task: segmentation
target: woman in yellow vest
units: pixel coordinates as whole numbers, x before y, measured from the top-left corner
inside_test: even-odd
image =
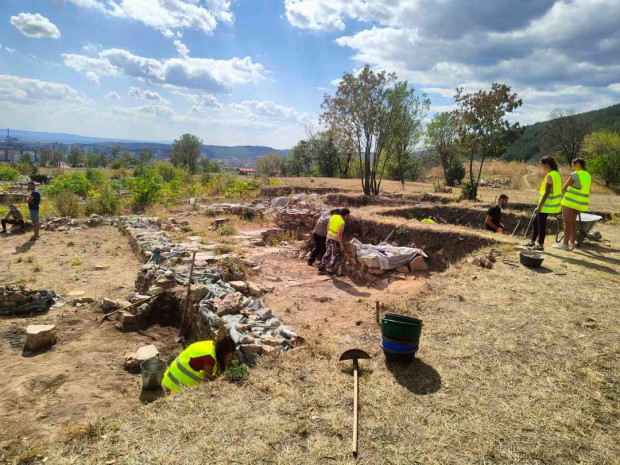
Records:
[[[535,217],[533,223],[533,231],[531,241],[524,246],[539,250],[544,250],[544,244],[547,228],[546,229],[548,214],[559,214],[561,210],[561,177],[558,171],[558,162],[551,156],[545,156],[540,161],[545,173],[539,189],[539,193],[538,204],[535,210]]]
[[[586,165],[585,160],[581,158],[573,159],[571,166],[573,170],[562,189],[563,197],[561,202],[564,227],[564,235],[563,242],[554,245],[554,248],[565,250],[574,250],[577,234],[577,218],[580,213],[588,211],[590,194],[591,180],[590,174],[586,171]]]
[[[345,222],[344,218],[350,214],[349,208],[335,210],[328,223],[328,231],[326,243],[326,251],[319,267],[319,273],[324,274],[326,270],[329,276],[334,276],[334,268],[344,248],[344,241],[343,237]]]
[[[217,373],[218,365],[221,373],[225,370],[228,359],[235,351],[235,343],[230,337],[226,337],[216,345],[211,341],[203,341],[194,343],[190,345],[178,355],[165,372],[162,381],[162,386],[166,392],[176,392],[183,386],[195,386],[204,381],[211,381]]]

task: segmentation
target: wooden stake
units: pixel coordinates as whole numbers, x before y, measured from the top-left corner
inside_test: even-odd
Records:
[[[192,258],[191,260],[189,276],[186,295],[185,303],[182,314],[182,318],[177,339],[181,340],[180,339],[183,331],[185,317],[189,307],[190,296],[193,274],[196,251],[192,252]]]

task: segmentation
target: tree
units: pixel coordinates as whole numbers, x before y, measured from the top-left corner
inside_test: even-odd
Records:
[[[439,159],[444,173],[444,178],[447,186],[456,186],[461,182],[465,175],[465,170],[463,166],[463,159],[457,148],[458,132],[457,123],[449,112],[445,112],[436,115],[427,127],[426,132],[427,142],[430,149]]]
[[[39,158],[38,162],[40,167],[45,167],[51,162],[52,156],[52,151],[50,148],[46,147],[39,152]]]
[[[179,140],[174,140],[171,155],[171,161],[174,165],[183,167],[191,173],[195,173],[199,159],[201,155],[203,142],[199,137],[191,134],[183,134]]]
[[[84,157],[83,153],[80,151],[78,147],[74,146],[70,149],[70,150],[67,156],[67,161],[73,168],[78,167],[78,165],[83,162],[82,161]]]
[[[121,157],[121,161],[124,166],[130,167],[135,165],[136,164],[136,160],[130,152],[126,150],[124,150]]]
[[[63,153],[61,150],[57,149],[52,154],[51,160],[52,166],[60,168],[61,165],[63,161]]]
[[[384,163],[392,156],[393,162],[392,173],[401,183],[404,190],[405,180],[412,177],[414,171],[417,167],[411,152],[417,146],[423,133],[422,122],[430,106],[430,101],[424,94],[420,97],[416,96],[413,88],[408,87],[407,81],[396,85],[394,89],[389,91],[395,115],[394,124],[392,125],[390,142],[387,148],[387,154]]]
[[[111,148],[109,154],[110,152],[110,156],[112,159],[116,159],[120,153],[121,152],[121,148],[119,144],[114,144]]]
[[[367,195],[376,195],[379,191],[383,171],[385,167],[393,134],[392,128],[398,118],[400,99],[407,93],[395,91],[400,86],[412,92],[407,83],[398,83],[396,73],[387,74],[383,72],[376,73],[367,65],[356,75],[345,72],[334,97],[326,95],[322,107],[324,111],[321,115],[321,121],[334,130],[353,141],[359,158],[360,176],[363,192]]]
[[[467,198],[473,201],[477,200],[477,189],[480,180],[485,159],[489,157],[497,156],[504,151],[510,142],[520,134],[521,130],[518,123],[512,124],[506,119],[506,115],[522,105],[522,100],[518,98],[516,93],[512,94],[510,87],[504,84],[493,83],[490,91],[480,90],[472,94],[464,94],[462,88],[458,88],[454,98],[459,108],[452,112],[452,117],[456,119],[459,136],[459,149],[467,156],[469,163],[469,184],[464,186]],[[473,163],[477,156],[480,161],[480,167],[476,178],[473,171]]]
[[[220,170],[220,165],[206,157],[205,157],[200,160],[201,169],[203,173],[218,173]]]
[[[30,153],[21,153],[19,157],[19,163],[22,164],[32,164],[33,161]]]
[[[313,147],[309,141],[301,140],[291,149],[286,160],[286,168],[287,174],[294,176],[308,176],[311,174],[313,165],[313,155],[312,151]]]
[[[283,165],[283,158],[276,153],[269,153],[257,159],[256,171],[258,175],[269,176],[273,176],[277,174],[282,171]]]
[[[606,186],[610,186],[611,183],[616,183],[620,182],[620,134],[604,130],[588,134],[584,139],[582,151],[585,157],[588,161],[588,167],[591,172],[605,181]]]
[[[581,150],[584,138],[591,131],[592,123],[590,116],[582,114],[576,114],[574,109],[569,109],[555,108],[550,115],[551,121],[547,122],[543,127],[546,148],[558,153],[570,164],[573,159],[578,157]]]
[[[147,148],[144,148],[138,155],[138,159],[140,164],[142,165],[146,165],[150,163],[153,159],[153,153],[151,149]]]

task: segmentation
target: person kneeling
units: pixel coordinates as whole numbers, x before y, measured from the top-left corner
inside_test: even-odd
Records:
[[[1,221],[2,229],[1,233],[7,233],[6,226],[8,224],[21,226],[21,232],[24,233],[25,231],[25,223],[23,215],[19,209],[14,205],[10,205],[9,211],[6,215]]]
[[[216,345],[210,340],[197,342],[190,345],[178,355],[165,372],[162,381],[162,386],[166,392],[177,392],[183,386],[195,386],[204,381],[212,381],[218,371],[218,366],[221,373],[225,371],[227,364],[234,353],[236,347],[234,342],[230,337],[226,337]]]
[[[501,223],[502,208],[504,208],[507,204],[509,199],[506,194],[501,194],[498,199],[497,204],[489,209],[487,215],[485,219],[485,229],[496,232],[501,234],[505,228],[503,223]]]

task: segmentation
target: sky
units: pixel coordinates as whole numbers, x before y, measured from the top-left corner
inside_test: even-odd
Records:
[[[452,96],[458,86],[473,92],[499,82],[508,84],[525,102],[512,118],[524,124],[546,120],[553,108],[572,108],[579,112],[605,107],[620,102],[620,0],[157,0],[1,0],[0,5],[0,126],[39,131],[63,132],[98,137],[169,142],[187,132],[200,136],[206,144],[233,145],[263,145],[287,149],[306,136],[308,126],[317,131],[324,93],[333,95],[344,72],[355,73],[367,63],[376,70],[392,71],[432,99],[430,115],[455,108]]]

